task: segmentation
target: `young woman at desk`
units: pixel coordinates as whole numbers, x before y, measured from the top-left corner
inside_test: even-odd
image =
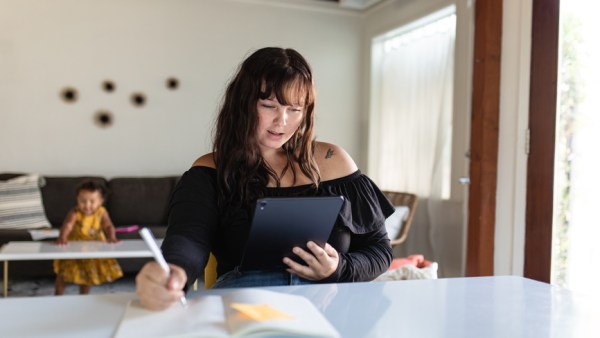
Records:
[[[162,245],[163,255],[172,268],[170,276],[155,262],[146,263],[136,278],[137,292],[143,306],[152,309],[164,309],[183,296],[186,283],[192,283],[200,276],[212,251],[218,261],[216,287],[270,286],[309,283],[365,281],[374,279],[390,266],[392,253],[384,223],[385,218],[393,213],[394,208],[374,183],[359,171],[351,157],[341,148],[336,145],[315,141],[313,137],[315,96],[311,68],[302,56],[293,49],[264,48],[256,51],[244,60],[235,76],[228,85],[216,124],[212,153],[201,156],[181,178],[171,199],[168,230]],[[287,268],[280,271],[239,271],[236,267],[240,264],[256,199],[265,197],[315,196],[341,196],[346,198],[327,244],[323,248],[311,242],[307,243],[307,250],[297,247],[293,250],[307,265],[299,264],[287,257],[282,259]]]

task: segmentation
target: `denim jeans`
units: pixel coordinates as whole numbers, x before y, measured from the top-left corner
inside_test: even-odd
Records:
[[[216,289],[221,288],[250,287],[273,286],[292,285],[311,284],[314,282],[302,278],[284,271],[261,270],[247,271],[241,271],[236,267],[235,269],[224,274],[218,277],[212,288]]]

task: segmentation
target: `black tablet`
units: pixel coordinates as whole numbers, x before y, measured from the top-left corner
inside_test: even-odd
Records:
[[[240,267],[242,271],[281,269],[287,266],[281,261],[285,256],[295,259],[299,259],[292,251],[293,246],[297,246],[305,248],[308,241],[313,241],[319,245],[324,246],[336,221],[344,200],[343,196],[331,196],[329,197],[304,197],[270,198],[259,199],[256,204],[253,220]]]

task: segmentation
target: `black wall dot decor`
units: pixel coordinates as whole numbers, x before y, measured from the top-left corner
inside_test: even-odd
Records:
[[[101,111],[96,112],[94,116],[94,121],[97,126],[104,128],[108,127],[112,125],[114,121],[113,114],[109,111],[103,110],[99,110]]]
[[[111,126],[114,122],[114,118],[112,112],[105,110],[98,110],[93,116],[93,120],[96,125],[103,128]],[[66,103],[75,103],[79,98],[79,94],[77,89],[70,86],[65,86],[60,92],[59,97]],[[130,96],[130,101],[133,106],[139,108],[144,107],[147,103],[148,100],[146,95],[142,92],[133,92]],[[100,90],[111,94],[117,90],[117,86],[115,82],[108,78],[100,82]],[[181,85],[180,81],[176,76],[171,76],[165,79],[165,85],[168,90],[177,90]]]
[[[178,79],[174,77],[171,77],[166,80],[166,87],[169,89],[174,90],[178,89],[178,88],[180,84]]]
[[[116,87],[113,81],[109,80],[106,80],[102,82],[102,89],[106,92],[110,93],[115,91]]]
[[[60,92],[60,96],[64,102],[71,103],[77,101],[78,97],[78,93],[76,89],[72,87],[66,87]]]
[[[133,93],[131,96],[131,101],[133,105],[137,107],[141,107],[145,105],[147,100],[144,94],[142,93],[136,92],[138,93]]]

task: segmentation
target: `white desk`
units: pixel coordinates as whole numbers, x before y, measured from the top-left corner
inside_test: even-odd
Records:
[[[150,257],[153,255],[143,240],[139,240],[122,240],[121,242],[113,244],[97,241],[70,241],[67,245],[63,246],[54,245],[52,242],[19,241],[15,242],[9,242],[0,249],[0,261],[4,261],[4,288],[3,293],[6,298],[8,290],[8,262],[18,260],[43,260],[66,259],[83,259],[106,258],[127,258]]]
[[[506,276],[502,277],[464,278],[429,280],[311,285],[268,288],[275,291],[305,295],[319,308],[344,337],[475,337],[479,338],[558,337],[597,337],[600,326],[600,312],[597,300],[572,293],[564,289],[522,278]],[[99,295],[0,299],[0,331],[3,337],[112,337],[128,300],[135,298],[133,293]],[[196,297],[208,293],[226,294],[227,290],[200,291],[190,293],[187,297]]]

